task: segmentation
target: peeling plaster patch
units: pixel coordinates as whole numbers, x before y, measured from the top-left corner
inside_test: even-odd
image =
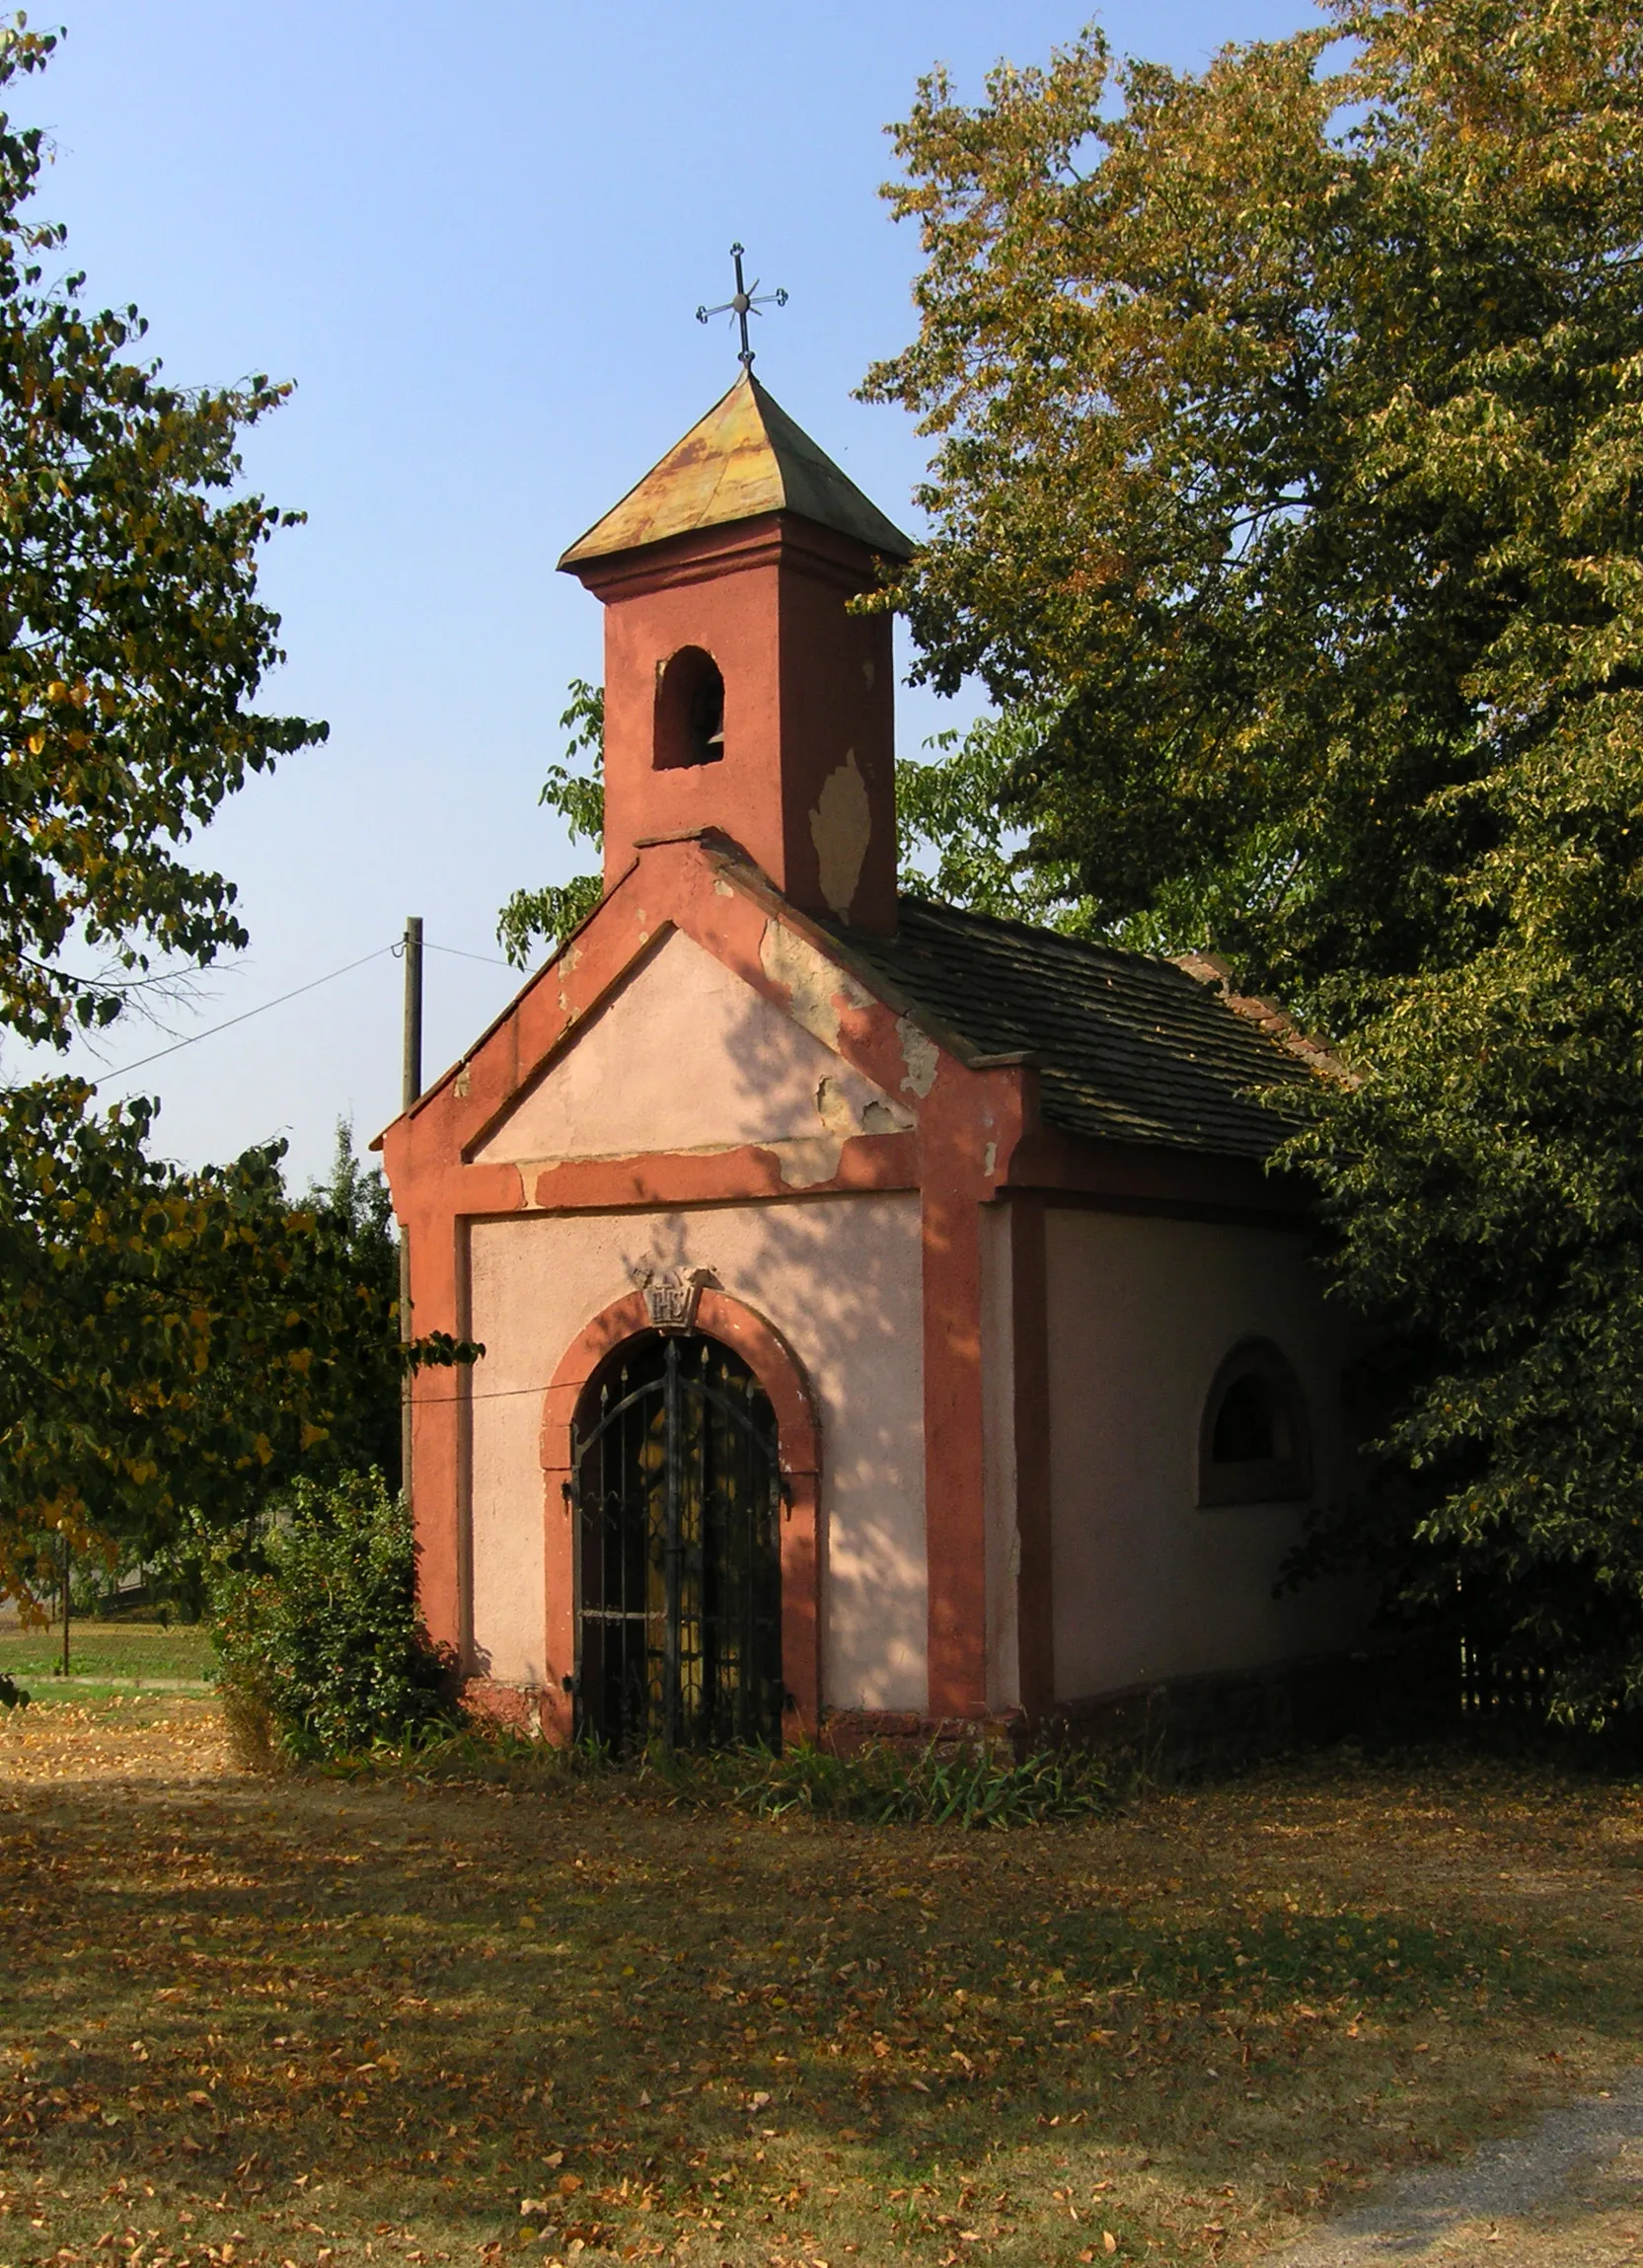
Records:
[[[831,1075],[824,1075],[818,1083],[815,1098],[817,1113],[829,1135],[839,1138],[848,1138],[858,1131],[857,1115],[839,1080]]]
[[[990,1141],[985,1147],[983,1163],[984,1176],[991,1178],[996,1171],[998,1156],[998,1145],[996,1141]]]
[[[812,1188],[836,1178],[845,1138],[829,1135],[785,1141],[770,1146],[778,1159],[781,1177],[785,1186],[797,1189]]]
[[[823,898],[837,916],[848,918],[871,837],[871,813],[866,788],[853,749],[823,784],[817,807],[810,812],[810,831],[818,859],[819,884]]]
[[[896,1028],[902,1049],[907,1075],[901,1083],[902,1090],[922,1098],[927,1097],[935,1080],[939,1062],[939,1051],[935,1043],[908,1017],[898,1019]]]
[[[732,898],[735,894],[733,886],[721,876],[714,881],[714,894],[721,897]]]
[[[457,1074],[454,1087],[455,1096],[460,1098],[467,1098],[471,1091],[470,1066],[464,1062]]]
[[[842,1078],[829,1074],[819,1080],[815,1097],[816,1110],[829,1136],[847,1140],[860,1133],[877,1134],[912,1130],[916,1122],[912,1114],[886,1097],[875,1096],[862,1099],[859,1091],[863,1082],[852,1074]],[[859,1090],[855,1100],[850,1092],[853,1085]]]
[[[841,1006],[859,1009],[871,1006],[871,996],[806,939],[773,920],[766,925],[761,944],[760,962],[766,976],[788,994],[789,1011],[795,1021],[835,1051],[839,1049]]]

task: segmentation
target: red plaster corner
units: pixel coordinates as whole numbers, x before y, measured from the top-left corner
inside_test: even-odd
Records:
[[[820,1605],[823,1543],[819,1513],[820,1435],[814,1404],[802,1368],[784,1338],[767,1319],[728,1294],[705,1286],[698,1306],[697,1328],[741,1355],[770,1400],[778,1422],[780,1462],[786,1489],[782,1538],[783,1676],[791,1704],[784,1716],[788,1737],[813,1736],[820,1718]],[[572,1430],[581,1392],[606,1358],[624,1341],[650,1328],[643,1298],[636,1290],[593,1317],[565,1351],[545,1398],[540,1451],[544,1474],[546,1654],[549,1686],[542,1696],[542,1730],[561,1744],[571,1738],[573,1714],[567,1684],[574,1666],[574,1541],[569,1505]]]

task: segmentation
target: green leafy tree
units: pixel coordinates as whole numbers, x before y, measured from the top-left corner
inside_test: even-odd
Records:
[[[323,1449],[311,1455],[306,1468],[311,1474],[379,1471],[396,1491],[401,1483],[401,1387],[404,1376],[399,1314],[399,1244],[387,1182],[379,1170],[365,1165],[355,1153],[351,1123],[338,1121],[332,1172],[325,1180],[311,1183],[295,1214],[305,1225],[292,1245],[299,1302],[321,1313],[339,1292],[354,1320],[354,1329],[335,1346],[331,1416]],[[302,1288],[309,1277],[314,1281],[311,1296]]]
[[[571,843],[585,842],[602,851],[604,822],[604,690],[577,678],[570,683],[568,705],[559,720],[567,737],[564,760],[552,763],[538,801],[560,815]],[[585,872],[564,883],[515,891],[500,911],[496,935],[510,963],[524,968],[538,947],[554,950],[598,904],[603,885],[600,874]]]
[[[1090,913],[1077,869],[1068,862],[1038,858],[1012,823],[1014,775],[1036,751],[1048,721],[1028,710],[1017,710],[999,717],[982,717],[964,734],[950,729],[933,737],[926,760],[898,765],[896,789],[901,888],[999,917],[1025,920],[1076,931],[1086,925]]]
[[[1318,1180],[1341,1283],[1383,1328],[1387,1484],[1351,1536],[1413,1601],[1464,1600],[1508,1648],[1554,1667],[1559,1708],[1592,1721],[1643,1701],[1643,25],[1619,0],[1335,0],[1318,31],[1225,52],[1197,75],[1113,60],[1092,33],[1037,70],[999,69],[974,108],[934,75],[898,135],[905,176],[889,193],[923,234],[918,339],[869,375],[868,392],[911,408],[937,443],[925,500],[935,532],[897,591],[936,685],[979,671],[998,702],[1050,719],[1007,784],[1035,864],[1058,892],[1070,869],[1096,928],[1218,946],[1333,1035],[1356,1076],[1323,1096],[1298,1150]]]
[[[154,361],[135,359],[145,329],[136,312],[89,308],[79,275],[48,282],[64,232],[26,210],[42,163],[42,135],[0,113],[0,1026],[25,1041],[65,1047],[78,1029],[106,1030],[146,992],[245,943],[232,883],[187,860],[188,841],[251,773],[325,737],[325,725],[255,709],[260,681],[280,658],[277,619],[257,597],[257,557],[272,533],[296,520],[244,488],[238,439],[288,392],[261,377],[225,391],[168,386]],[[179,1172],[149,1151],[154,1106],[139,1099],[101,1112],[86,1082],[60,1078],[0,1088],[0,1595],[22,1588],[63,1536],[81,1552],[112,1551],[122,1537],[162,1541],[187,1508],[239,1520],[356,1419],[360,1366],[392,1321],[377,1269],[317,1212],[291,1206],[280,1178],[278,1145],[197,1173]],[[57,42],[17,20],[0,30],[0,90],[43,69]]]
[[[323,723],[261,714],[249,705],[263,674],[280,659],[277,618],[256,597],[256,558],[272,533],[301,519],[243,490],[239,436],[284,400],[290,388],[259,377],[228,391],[168,386],[157,363],[131,358],[147,328],[135,310],[89,309],[78,274],[47,284],[44,264],[63,249],[65,231],[25,211],[42,162],[42,134],[0,117],[0,1020],[26,1039],[61,1043],[73,1028],[111,1023],[154,965],[200,964],[245,942],[231,882],[185,860],[182,848],[247,775],[326,736]],[[57,41],[18,21],[0,31],[0,90],[44,67]]]
[[[245,1524],[303,1471],[363,1447],[362,1407],[383,1364],[361,1348],[394,1350],[397,1296],[348,1252],[321,1214],[292,1207],[281,1182],[279,1144],[247,1153],[232,1165],[185,1174],[150,1154],[151,1106],[137,1101],[95,1115],[77,1082],[56,1080],[0,1093],[0,1281],[7,1305],[0,1358],[0,1589],[27,1590],[59,1534],[88,1554],[126,1542],[160,1550],[191,1515],[221,1526]]]

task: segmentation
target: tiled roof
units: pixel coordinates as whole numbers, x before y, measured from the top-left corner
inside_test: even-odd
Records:
[[[562,555],[559,567],[573,571],[584,562],[643,547],[676,536],[773,513],[791,513],[847,535],[891,558],[906,559],[913,548],[904,536],[747,371],[734,386],[609,513]]]
[[[1270,1106],[1248,1095],[1251,1088],[1296,1088],[1316,1074],[1258,1021],[1238,1013],[1211,986],[1170,961],[1070,939],[1056,933],[904,897],[895,939],[849,937],[849,951],[914,1011],[985,1055],[1028,1051],[1039,1063],[1042,1112],[1047,1123],[1082,1137],[1255,1158],[1265,1157],[1284,1133],[1281,1093]]]

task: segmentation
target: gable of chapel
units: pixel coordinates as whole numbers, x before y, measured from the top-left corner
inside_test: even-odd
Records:
[[[913,1114],[791,1015],[759,993],[692,938],[674,929],[646,955],[472,1153],[478,1164],[612,1159],[658,1153],[716,1152],[753,1144],[778,1153],[785,1181],[799,1186],[830,1177],[843,1143],[859,1135],[910,1131]]]

